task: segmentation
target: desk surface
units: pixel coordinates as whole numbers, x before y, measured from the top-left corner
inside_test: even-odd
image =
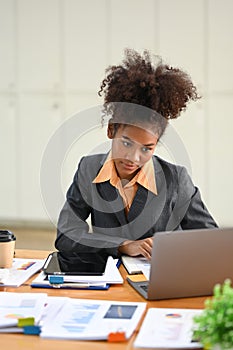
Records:
[[[47,350],[47,349],[54,350],[70,350],[78,347],[82,349],[99,349],[103,350],[128,349],[134,349],[133,344],[136,334],[134,334],[128,342],[118,343],[110,343],[103,341],[87,341],[53,340],[48,340],[35,336],[31,336],[19,334],[1,334],[0,343],[2,349],[23,350],[42,350],[40,349]],[[45,292],[51,296],[66,296],[76,298],[112,300],[132,301],[141,302],[146,302],[126,281],[121,285],[112,285],[109,290],[104,291],[98,290],[64,290],[48,289],[30,288],[30,281],[36,277],[34,275],[26,284],[17,288],[7,287],[0,287],[0,291],[17,292]],[[158,301],[147,301],[147,308],[152,307],[191,308],[198,309],[203,308],[206,297],[196,297],[194,298],[190,298],[174,299]],[[16,257],[23,258],[46,258],[49,253],[48,251],[16,250]],[[120,271],[125,281],[126,272],[123,266],[120,266]]]

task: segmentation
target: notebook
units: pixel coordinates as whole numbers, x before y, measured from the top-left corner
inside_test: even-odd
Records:
[[[233,228],[214,228],[212,229],[206,229],[190,230],[167,232],[162,232],[154,234],[154,240],[152,252],[150,275],[149,281],[132,281],[129,276],[127,280],[132,287],[146,299],[154,300],[211,295],[213,294],[213,288],[216,283],[223,283],[226,278],[233,280]]]
[[[150,263],[146,258],[139,256],[141,257],[133,257],[125,255],[122,255],[121,260],[124,265],[124,266],[129,274],[135,274],[146,273],[144,272],[148,270],[148,275],[150,268]]]

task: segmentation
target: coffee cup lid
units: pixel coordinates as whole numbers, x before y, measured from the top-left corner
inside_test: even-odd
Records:
[[[12,232],[7,230],[0,230],[0,242],[5,242],[12,241],[16,240],[16,238]]]

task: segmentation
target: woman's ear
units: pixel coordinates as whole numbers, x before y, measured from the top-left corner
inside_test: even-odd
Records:
[[[113,139],[115,134],[115,131],[114,124],[110,123],[108,123],[107,134],[107,135],[109,139]]]
[[[113,125],[108,125],[107,131],[107,135],[109,139],[113,139],[114,135],[114,130]]]

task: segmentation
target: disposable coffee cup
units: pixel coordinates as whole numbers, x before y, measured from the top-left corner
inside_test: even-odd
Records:
[[[15,245],[16,238],[12,232],[5,230],[0,230],[0,268],[8,268],[12,267],[13,259],[14,255]]]

